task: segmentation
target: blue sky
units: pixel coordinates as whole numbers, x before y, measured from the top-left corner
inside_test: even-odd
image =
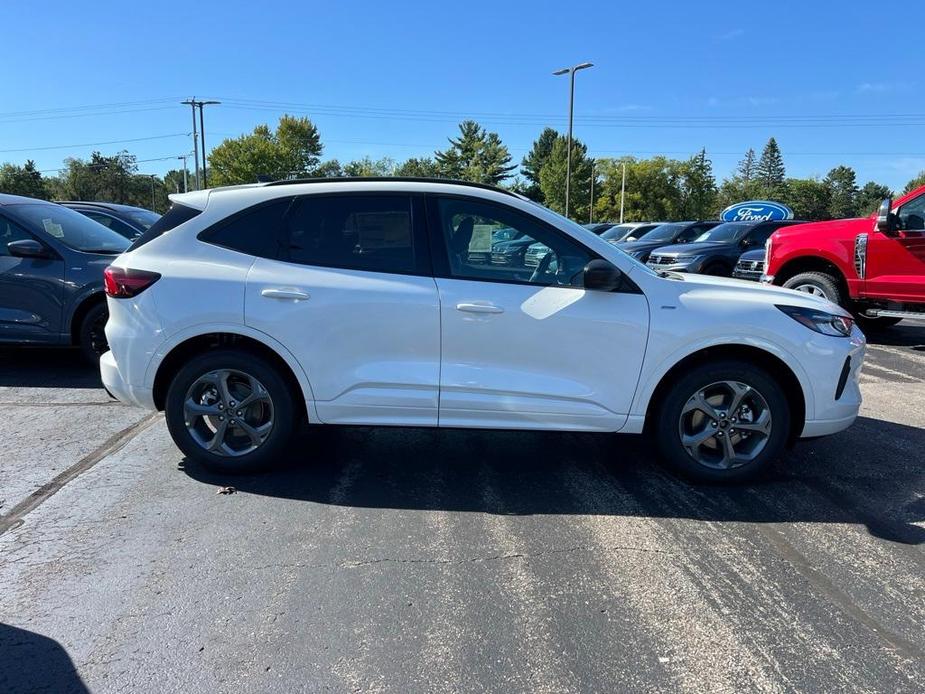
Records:
[[[898,188],[925,166],[925,81],[920,30],[925,22],[925,3],[908,3],[894,16],[858,0],[759,3],[583,2],[297,2],[209,1],[182,4],[107,2],[4,3],[5,26],[0,74],[0,162],[35,159],[41,169],[59,168],[64,157],[128,149],[144,161],[190,152],[190,111],[175,102],[193,95],[225,101],[207,111],[208,145],[244,132],[285,112],[309,115],[319,127],[327,156],[345,161],[365,155],[402,159],[442,148],[462,118],[469,114],[500,135],[518,162],[544,125],[565,128],[569,80],[550,75],[554,69],[587,60],[596,66],[577,75],[574,133],[599,157],[624,154],[688,156],[705,145],[719,178],[729,173],[746,148],[760,149],[772,134],[780,142],[790,176],[822,175],[839,162],[855,167],[861,184],[871,178]],[[157,174],[179,166],[175,159],[141,162],[140,171]],[[138,141],[66,147],[119,140]]]

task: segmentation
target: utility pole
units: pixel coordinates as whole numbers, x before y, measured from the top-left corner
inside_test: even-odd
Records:
[[[622,224],[624,220],[624,200],[625,194],[626,172],[626,163],[625,160],[622,164],[622,181],[621,185],[620,208],[620,218],[619,222]]]
[[[183,191],[184,193],[188,192],[188,180],[187,161],[188,155],[184,154],[177,157],[178,160],[182,160],[183,164],[183,184],[184,182]]]
[[[196,110],[196,106],[198,102],[194,98],[181,102],[181,104],[190,105],[192,110],[192,122],[193,126],[192,135],[194,147],[195,183],[197,191],[200,187],[199,149],[198,140]]]
[[[208,171],[206,146],[205,141],[205,134],[203,110],[204,105],[216,105],[222,103],[219,101],[211,100],[195,102],[194,98],[194,103],[198,103],[200,120],[200,139],[202,151],[202,188],[208,188],[207,170]]]
[[[556,76],[565,74],[569,74],[570,80],[569,117],[567,141],[567,165],[566,180],[565,203],[565,215],[567,218],[569,214],[570,192],[571,164],[572,134],[573,118],[574,88],[575,72],[584,69],[592,67],[594,65],[588,61],[568,68],[564,68],[554,71],[552,74]]]

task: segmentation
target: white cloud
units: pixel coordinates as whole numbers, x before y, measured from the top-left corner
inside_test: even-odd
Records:
[[[892,92],[911,89],[914,85],[904,82],[865,82],[858,85],[856,91],[859,93],[879,93]]]

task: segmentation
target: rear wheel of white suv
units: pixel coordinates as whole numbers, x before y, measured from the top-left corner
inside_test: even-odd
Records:
[[[768,372],[756,365],[742,361],[730,359],[700,365],[689,370],[671,386],[661,401],[654,429],[659,449],[665,460],[682,473],[699,480],[716,482],[745,480],[759,474],[779,457],[787,441],[790,427],[790,410],[784,390]]]
[[[257,355],[238,350],[220,349],[193,358],[177,372],[169,387],[166,400],[166,419],[171,436],[183,453],[215,472],[251,472],[269,469],[279,461],[293,435],[297,411],[292,393],[278,370]]]

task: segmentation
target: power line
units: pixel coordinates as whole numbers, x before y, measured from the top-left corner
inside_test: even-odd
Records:
[[[46,146],[12,149],[0,150],[0,153],[26,153],[34,151],[44,151],[58,149],[64,149],[128,143],[180,137],[187,137],[190,133],[175,133],[171,134],[107,141],[101,142]]]

